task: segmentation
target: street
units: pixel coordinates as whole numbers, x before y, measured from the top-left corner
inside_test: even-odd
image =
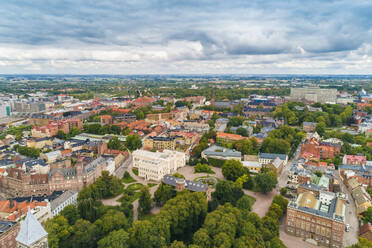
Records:
[[[350,246],[358,242],[359,228],[359,223],[356,211],[356,207],[354,201],[350,192],[344,183],[338,171],[335,171],[334,176],[339,180],[341,189],[341,192],[347,194],[349,202],[351,203],[347,204],[346,203],[345,224],[350,224],[350,231],[348,232],[344,232],[343,240],[344,246],[345,247]]]
[[[132,156],[130,152],[129,153],[128,158],[124,161],[123,162],[115,171],[114,173],[116,177],[120,178],[120,180],[123,176],[125,172],[132,163]]]

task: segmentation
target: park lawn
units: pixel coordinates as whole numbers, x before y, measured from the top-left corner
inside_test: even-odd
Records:
[[[131,191],[135,191],[139,190],[144,186],[140,183],[133,183],[135,184],[131,184],[127,186],[126,190]]]
[[[137,181],[132,177],[130,175],[126,177],[124,177],[122,178],[122,182],[126,184],[129,184]]]

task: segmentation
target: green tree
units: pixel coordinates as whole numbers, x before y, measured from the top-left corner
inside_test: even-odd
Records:
[[[248,133],[246,129],[241,127],[236,130],[236,134],[238,134],[245,137],[248,137]]]
[[[48,233],[48,244],[50,248],[61,248],[65,247],[66,242],[72,234],[73,230],[71,226],[69,226],[67,219],[62,215],[58,215],[51,219],[48,219],[45,225],[46,229]]]
[[[285,140],[276,138],[268,137],[264,139],[264,140],[261,147],[261,152],[267,153],[271,153],[286,154],[290,151],[290,144]]]
[[[287,194],[287,189],[288,188],[284,187],[280,189],[280,193],[283,197],[284,196]]]
[[[211,169],[211,167],[206,164],[198,163],[194,168],[194,173],[208,173],[212,174],[216,173]]]
[[[237,179],[242,176],[245,172],[245,170],[241,162],[236,160],[227,160],[224,164],[222,168],[222,173],[227,180],[235,181]]]
[[[96,235],[97,233],[96,226],[88,221],[86,220],[81,219],[77,220],[73,227],[73,232],[74,234],[72,238],[71,243],[73,248],[90,247],[95,247],[96,242]]]
[[[108,144],[108,148],[111,149],[116,150],[120,150],[122,149],[122,145],[120,139],[119,141],[118,137],[115,136],[109,140]]]
[[[321,137],[325,135],[326,124],[324,122],[320,122],[316,125],[315,130]]]
[[[242,189],[233,182],[229,181],[220,181],[216,186],[216,190],[212,194],[213,198],[214,198],[222,205],[228,202],[229,202],[234,205],[235,205],[239,198],[240,199],[244,194],[242,190]]]
[[[281,206],[275,203],[272,203],[270,207],[269,208],[268,213],[265,215],[271,217],[275,219],[278,219],[282,217],[283,213],[283,211],[281,207],[279,207]]]
[[[168,200],[176,196],[176,192],[172,186],[165,184],[161,183],[158,188],[154,193],[154,200],[157,204],[161,206],[165,204]]]
[[[175,240],[170,246],[169,248],[187,248],[187,246],[181,241],[179,241]]]
[[[364,218],[363,218],[365,222],[369,222],[372,223],[372,207],[369,207],[366,211],[364,215]]]
[[[62,210],[60,214],[64,216],[67,220],[69,225],[74,225],[76,221],[80,218],[79,212],[76,206],[72,204],[71,204],[69,205],[68,205]]]
[[[272,203],[272,204],[275,203],[279,205],[283,211],[283,213],[285,213],[287,208],[288,202],[288,200],[281,195],[275,195],[273,200]]]
[[[130,245],[130,247],[137,248],[144,248],[142,247],[151,248],[163,248],[167,247],[167,241],[165,237],[159,232],[159,226],[157,226],[153,225],[153,223],[147,220],[143,220],[145,221],[135,221],[132,226],[132,227],[129,231],[130,237],[129,241]]]
[[[241,210],[246,210],[251,211],[252,206],[254,202],[254,199],[251,197],[247,195],[242,196],[237,202],[235,206]]]
[[[100,232],[102,236],[105,236],[111,232],[116,230],[122,229],[127,230],[130,226],[129,221],[122,211],[115,210],[108,210],[103,217],[98,220],[102,220],[99,222],[96,221],[95,223]]]
[[[98,242],[98,248],[128,248],[130,247],[128,243],[129,239],[129,234],[122,229],[118,229],[120,230],[115,230],[111,232],[106,236],[100,240]]]
[[[256,185],[259,191],[263,193],[266,193],[271,191],[276,185],[278,181],[277,180],[276,176],[272,173],[268,173],[264,172],[265,173],[259,173],[255,178]]]
[[[141,120],[145,118],[145,115],[143,111],[139,110],[137,111],[135,111],[136,118],[137,120]]]
[[[139,136],[135,134],[131,134],[126,137],[125,146],[131,151],[133,151],[141,148],[142,146],[142,142]]]
[[[368,248],[372,247],[372,241],[369,241],[369,240],[365,238],[359,237],[359,239],[358,237],[359,241],[358,243],[353,245],[347,248]]]
[[[60,139],[61,139],[65,140],[66,139],[66,135],[62,130],[58,130],[56,137]]]
[[[151,196],[149,190],[150,189],[146,186],[141,189],[139,200],[139,208],[138,206],[139,211],[138,211],[141,215],[144,214],[148,214],[152,208],[152,201]]]

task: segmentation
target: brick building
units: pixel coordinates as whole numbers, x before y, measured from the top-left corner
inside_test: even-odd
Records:
[[[90,185],[101,175],[103,170],[106,170],[107,162],[103,157],[100,157],[86,164],[79,162],[73,167],[67,168],[52,168],[48,174],[31,174],[23,171],[23,170],[15,168],[10,168],[6,169],[7,176],[3,175],[0,182],[5,191],[15,196],[41,196],[50,195],[53,191],[76,190],[81,190],[86,185]]]
[[[343,160],[343,164],[352,165],[366,165],[366,156],[360,155],[344,155]]]
[[[301,148],[301,156],[309,159],[313,159],[317,160],[322,159],[331,159],[340,154],[341,152],[341,145],[339,144],[332,144],[319,142],[316,138],[310,138],[305,141]]]
[[[315,241],[318,245],[330,247],[343,247],[343,237],[345,225],[345,216],[346,206],[343,201],[343,200],[333,195],[326,195],[323,197],[317,197],[311,192],[300,193],[295,201],[291,201],[288,205],[286,223],[286,233]]]
[[[16,240],[15,240],[18,234],[20,226],[19,223],[13,221],[1,220],[0,221],[0,247],[12,248],[16,248]]]

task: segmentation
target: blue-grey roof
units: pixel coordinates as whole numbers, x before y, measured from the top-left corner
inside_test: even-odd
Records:
[[[215,107],[230,107],[231,106],[231,102],[220,101],[216,101],[214,104]]]
[[[188,180],[180,179],[185,181],[185,188],[191,191],[198,192],[204,192],[206,191],[208,187],[207,185],[200,182],[197,182]],[[162,182],[169,185],[176,186],[176,184],[177,180],[181,180],[178,178],[173,176],[167,175],[163,177]]]
[[[98,158],[88,164],[84,166],[84,173],[86,173],[86,174],[90,172],[95,170],[98,166],[99,165],[104,162],[105,162],[105,159],[102,157],[98,157]]]
[[[243,112],[272,112],[273,110],[273,108],[254,108],[244,107]]]
[[[48,177],[51,178],[54,174],[58,172],[64,176],[65,178],[68,177],[72,177],[76,176],[76,168],[74,167],[70,168],[54,168],[50,170]]]
[[[203,154],[208,157],[208,156],[212,156],[229,157],[241,157],[241,152],[230,149],[223,147],[215,145],[212,146],[208,148],[203,151]]]
[[[267,137],[269,135],[266,133],[257,133],[255,134],[250,135],[253,137],[260,138],[262,138],[263,139]]]
[[[332,200],[330,205],[328,205],[328,212],[326,212],[319,210],[322,208],[316,209],[310,208],[297,205],[295,202],[290,202],[288,206],[295,208],[304,212],[310,213],[315,215],[330,219],[333,219],[344,222],[344,218],[341,216],[335,215],[336,207],[338,199],[337,197]]]
[[[274,159],[278,157],[282,160],[287,160],[287,156],[286,154],[282,154],[266,153],[259,153],[259,158],[270,159]]]
[[[7,231],[13,226],[18,223],[16,222],[4,220],[0,220],[0,235]]]
[[[32,167],[36,165],[45,166],[47,166],[47,164],[44,159],[33,159],[35,160],[30,160],[24,163],[25,166],[28,167]]]
[[[303,122],[303,125],[316,125],[319,123],[313,122]]]
[[[343,164],[343,165],[338,166],[339,170],[350,170],[362,172],[372,172],[372,166],[364,165],[366,166],[359,166]]]

